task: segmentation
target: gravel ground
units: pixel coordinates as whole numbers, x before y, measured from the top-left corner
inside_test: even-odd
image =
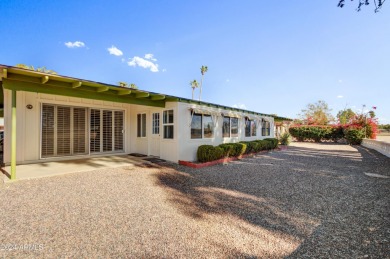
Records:
[[[155,258],[390,258],[390,179],[371,177],[364,173],[390,176],[390,159],[374,151],[361,147],[357,148],[344,145],[304,143],[294,143],[287,151],[275,152],[231,163],[200,169],[193,169],[171,164],[161,167],[133,166],[18,182],[0,186],[1,217],[0,228],[0,257],[11,258],[93,258],[100,257]]]

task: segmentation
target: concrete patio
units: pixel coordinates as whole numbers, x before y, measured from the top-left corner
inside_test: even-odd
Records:
[[[62,175],[71,173],[84,172],[107,168],[116,168],[126,166],[131,166],[143,164],[149,162],[142,159],[142,158],[129,155],[114,155],[110,156],[105,156],[89,158],[84,158],[72,160],[68,160],[60,161],[18,165],[16,167],[16,180],[22,180],[46,177]],[[10,166],[6,166],[0,169],[3,172],[2,177],[4,182],[13,182],[10,179]]]

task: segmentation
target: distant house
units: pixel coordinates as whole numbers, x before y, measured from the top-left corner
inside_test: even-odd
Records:
[[[217,145],[221,143],[235,142],[274,137],[274,122],[285,120],[285,118],[214,104],[167,95],[63,76],[46,74],[38,72],[4,65],[0,65],[0,78],[3,91],[3,108],[5,140],[4,145],[4,162],[11,165],[69,159],[116,154],[141,153],[174,162],[180,160],[195,161],[198,145],[207,144]]]

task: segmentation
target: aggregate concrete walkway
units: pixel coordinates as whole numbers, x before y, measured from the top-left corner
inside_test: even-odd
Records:
[[[233,163],[200,169],[194,169],[175,165],[150,167],[144,164],[129,165],[118,168],[104,168],[93,171],[0,184],[0,258],[260,258],[388,258],[390,251],[390,179],[367,176],[367,174],[390,176],[390,159],[374,151],[365,148],[330,144],[294,143],[287,151],[275,152],[244,159]]]

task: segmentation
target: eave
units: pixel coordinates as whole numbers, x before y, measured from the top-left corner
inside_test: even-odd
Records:
[[[134,89],[127,88],[96,82],[74,78],[48,74],[13,67],[1,66],[2,70],[2,82],[3,88],[11,90],[23,91],[58,95],[108,101],[158,107],[165,107],[166,96],[165,95]]]

